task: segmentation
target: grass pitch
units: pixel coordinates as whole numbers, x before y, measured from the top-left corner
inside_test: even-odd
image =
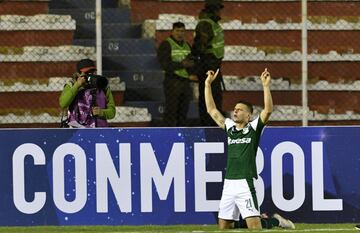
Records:
[[[94,232],[99,233],[114,233],[121,232],[136,233],[140,232],[159,233],[171,232],[188,233],[202,233],[211,232],[215,233],[244,232],[269,232],[273,233],[280,232],[285,233],[290,232],[325,233],[345,233],[350,232],[355,233],[360,232],[354,228],[356,224],[296,224],[296,230],[288,230],[279,228],[275,228],[268,230],[255,230],[251,231],[246,229],[222,230],[218,230],[217,225],[182,225],[160,226],[153,225],[141,226],[50,226],[28,227],[0,227],[0,233],[4,232],[9,233],[15,232],[18,233],[54,233],[58,232],[75,233],[90,233]]]

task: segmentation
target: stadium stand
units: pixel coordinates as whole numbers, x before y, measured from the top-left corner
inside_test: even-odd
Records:
[[[45,0],[17,1],[1,1],[0,44],[0,69],[2,70],[0,88],[1,101],[0,127],[56,127],[59,120],[58,113],[57,96],[61,88],[54,88],[54,83],[67,77],[74,71],[75,61],[83,57],[95,58],[95,1],[81,0],[69,0],[49,1]],[[261,86],[257,79],[264,67],[268,67],[274,79],[272,86],[274,101],[277,106],[272,125],[301,125],[301,45],[300,2],[275,0],[267,1],[225,1],[224,21],[226,53],[222,68],[226,89],[223,94],[224,100],[223,109],[230,113],[235,100],[246,98],[259,106],[262,102]],[[161,121],[164,103],[162,84],[164,76],[156,59],[156,46],[168,36],[173,21],[182,20],[188,29],[187,40],[191,42],[198,13],[203,5],[203,1],[151,0],[143,0],[129,1],[129,6],[121,5],[119,0],[103,1],[102,11],[103,53],[103,74],[109,77],[121,77],[112,81],[117,106],[128,106],[130,110],[124,110],[129,120],[133,113],[133,122],[122,122],[118,117],[110,123],[114,126],[140,126],[157,125],[156,121]],[[309,21],[308,55],[309,83],[309,125],[340,124],[360,124],[359,90],[360,46],[358,42],[360,38],[360,5],[350,1],[308,1]],[[50,114],[39,123],[13,124],[21,122],[16,116]],[[194,119],[198,118],[196,96],[190,106],[188,117]],[[14,104],[14,99],[21,100]],[[41,26],[39,22],[47,22]],[[10,117],[11,112],[15,117]]]
[[[32,1],[1,1],[1,12],[0,33],[0,41],[3,46],[0,50],[0,67],[3,71],[0,78],[0,94],[2,100],[0,104],[0,127],[58,127],[60,120],[60,111],[58,101],[59,94],[68,78],[74,71],[76,62],[85,57],[95,59],[95,43],[85,41],[84,45],[75,41],[79,38],[94,39],[95,35],[94,19],[92,24],[87,24],[83,27],[77,27],[83,22],[81,17],[92,20],[93,16],[90,1]],[[109,122],[111,126],[147,126],[152,119],[146,108],[126,107],[117,107],[117,116]],[[119,9],[116,1],[106,1],[103,6],[105,12],[110,11],[112,15],[106,14],[109,18],[129,20],[129,9]],[[123,105],[124,100],[125,82],[117,78],[110,78],[110,83],[117,106]],[[109,25],[109,31],[119,29],[118,25]],[[74,13],[74,17],[67,13]],[[116,37],[122,34],[117,32]],[[135,32],[140,35],[140,30]]]
[[[164,101],[162,86],[163,75],[156,58],[155,44],[153,39],[142,38],[141,23],[131,23],[130,10],[127,6],[118,5],[117,1],[108,1],[103,5],[102,14],[103,14],[102,23],[103,42],[102,46],[103,56],[103,75],[110,77],[120,77],[126,84],[126,88],[123,105],[142,108],[148,108],[153,118],[159,112],[158,108],[152,108],[154,101]],[[79,30],[76,30],[73,43],[76,45],[89,46],[95,46],[95,15],[93,3],[88,5],[86,1],[66,1],[67,5],[63,6],[59,3],[54,4],[50,4],[50,12],[58,14],[67,14],[72,16],[76,21],[76,25]],[[136,118],[141,118],[141,115],[137,115]]]
[[[130,9],[124,5],[117,8],[103,8],[103,43],[102,47],[104,55],[103,58],[103,66],[104,74],[109,77],[118,76],[126,83],[126,89],[124,99],[124,106],[130,106],[143,108],[147,107],[152,117],[152,125],[156,126],[161,124],[165,101],[162,83],[164,75],[158,63],[156,56],[156,45],[154,39],[142,37],[142,23],[132,23]],[[93,9],[86,9],[84,5],[81,9],[77,9],[75,5],[66,9],[53,9],[50,4],[50,12],[61,14],[69,14],[76,20],[77,30],[74,36],[74,44],[85,46],[95,46],[95,42],[94,38],[95,34],[95,14]],[[196,103],[192,103],[190,109],[188,116],[190,118],[198,118]]]
[[[226,54],[224,60],[222,69],[225,76],[226,91],[224,93],[223,109],[230,112],[236,100],[245,98],[260,106],[262,102],[261,86],[255,82],[248,83],[248,80],[254,80],[264,67],[268,67],[274,79],[273,88],[274,101],[278,106],[277,111],[272,118],[275,124],[301,125],[301,120],[301,23],[300,12],[301,7],[299,1],[228,1],[224,0],[225,7],[222,25],[225,31]],[[359,75],[355,73],[360,67],[360,47],[357,39],[360,35],[360,22],[358,16],[360,12],[360,6],[350,1],[309,1],[308,6],[309,17],[307,22],[309,29],[308,49],[309,69],[309,124],[313,125],[332,124],[354,124],[359,123],[358,109],[359,95],[358,83]],[[197,15],[203,5],[202,1],[140,1],[131,1],[132,19],[136,22],[144,22],[144,36],[155,39],[157,44],[167,37],[171,28],[171,23],[178,20],[184,21],[188,29],[187,39],[191,40],[196,23]],[[287,114],[286,118],[280,114]]]

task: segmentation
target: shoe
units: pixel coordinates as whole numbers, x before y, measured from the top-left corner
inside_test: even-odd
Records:
[[[289,229],[295,229],[295,227],[294,223],[290,220],[286,219],[279,215],[280,214],[275,213],[272,217],[278,220],[279,222],[279,227]]]
[[[360,224],[359,224],[355,226],[355,229],[360,230]]]

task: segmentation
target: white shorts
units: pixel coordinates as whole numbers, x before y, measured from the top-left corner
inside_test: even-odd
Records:
[[[233,180],[225,179],[224,184],[223,191],[220,203],[219,208],[218,218],[226,220],[233,220],[238,221],[241,213],[243,219],[250,217],[260,216],[260,210],[259,208],[253,179],[247,181],[246,179]]]

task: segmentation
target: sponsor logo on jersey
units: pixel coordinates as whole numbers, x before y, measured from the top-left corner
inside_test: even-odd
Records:
[[[232,139],[228,137],[228,145],[235,144],[247,144],[251,143],[251,138],[244,138]]]

